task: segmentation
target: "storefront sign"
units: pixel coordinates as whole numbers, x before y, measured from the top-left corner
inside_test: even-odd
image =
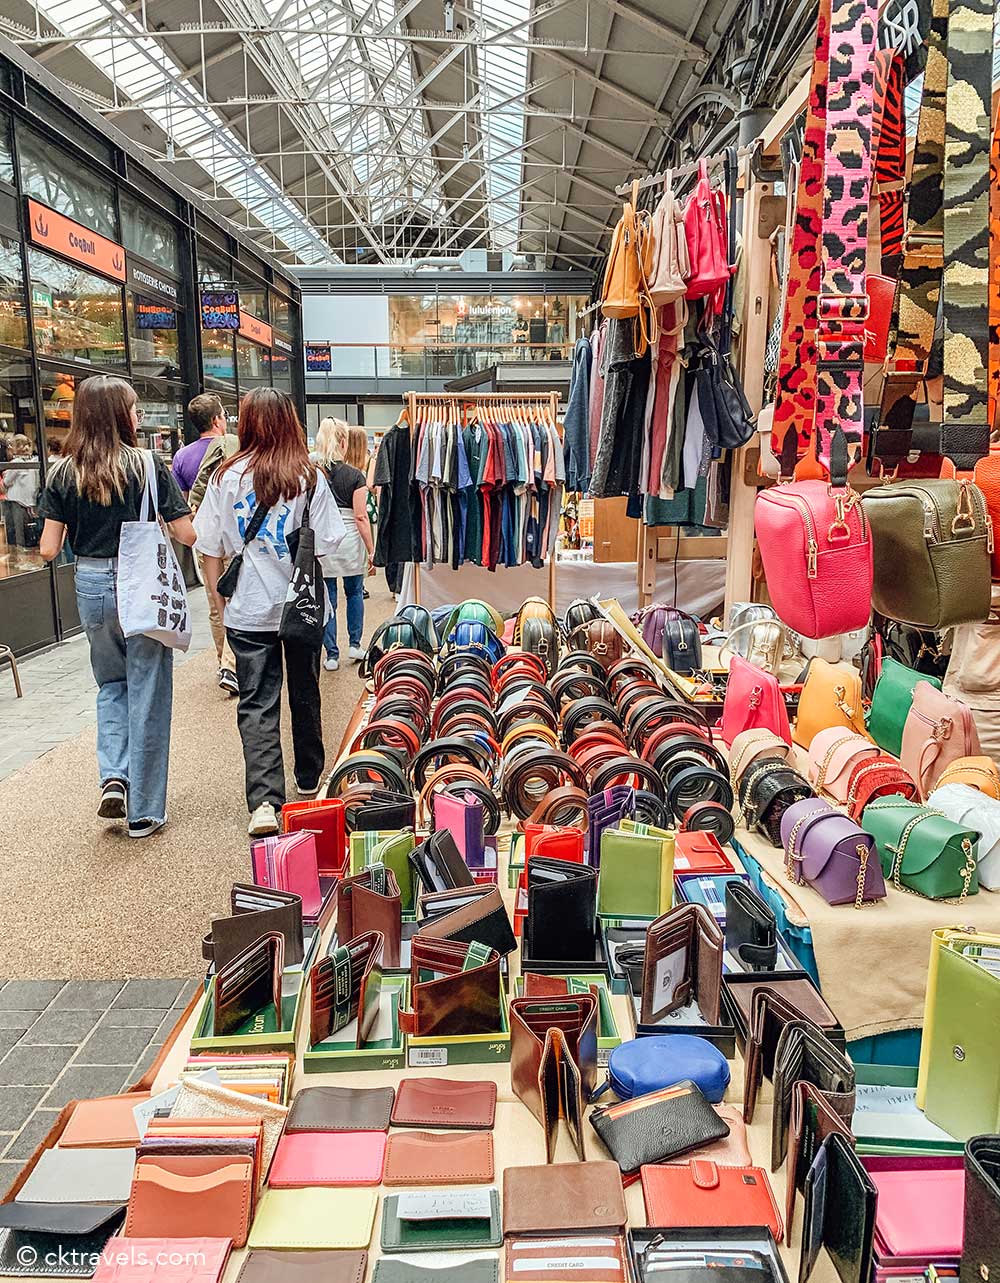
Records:
[[[124,248],[119,245],[30,198],[28,202],[29,235],[32,242],[120,282],[126,280]]]
[[[312,344],[306,343],[305,348],[306,371],[314,373],[326,373],[332,371],[332,350],[330,344]]]
[[[293,345],[290,339],[284,336],[275,330],[273,333],[273,338],[272,345],[274,349],[291,355],[294,351]]]
[[[169,300],[176,305],[179,300],[179,286],[171,280],[136,262],[130,255],[126,255],[127,283],[136,291],[161,297]]]
[[[50,309],[53,307],[53,296],[50,292],[39,287],[33,285],[31,291],[31,302],[33,307],[40,307]]]
[[[175,330],[177,326],[177,316],[174,309],[159,302],[135,298],[135,312],[138,328],[150,330]]]
[[[272,344],[272,330],[270,325],[258,319],[246,311],[240,310],[239,315],[239,325],[238,329],[240,336],[248,339],[262,346],[270,348]]]
[[[227,290],[202,290],[201,295],[201,323],[203,329],[214,330],[239,330],[241,315],[237,289]]]

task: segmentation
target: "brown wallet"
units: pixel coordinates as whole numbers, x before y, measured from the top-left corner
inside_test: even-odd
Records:
[[[398,1015],[400,1029],[410,1037],[458,1036],[497,1032],[501,1029],[500,990],[500,957],[495,951],[475,944],[467,944],[416,935],[411,942],[411,976],[410,991],[411,1011],[400,1009]],[[485,959],[477,965],[468,965],[477,958],[477,952]]]
[[[363,1283],[367,1266],[367,1251],[277,1251],[256,1249],[247,1253],[235,1283]]]
[[[647,933],[644,953],[640,1024],[654,1024],[673,1011],[695,1000],[705,1021],[710,1025],[719,1024],[724,937],[717,921],[704,905],[684,902],[652,922]]]
[[[785,1243],[791,1244],[796,1192],[804,1190],[806,1176],[820,1147],[828,1135],[836,1133],[842,1136],[853,1149],[856,1143],[853,1133],[829,1102],[823,1091],[808,1081],[801,1080],[793,1084],[788,1137],[789,1162],[786,1171]]]
[[[216,974],[213,1035],[226,1036],[239,1032],[243,1026],[261,1011],[273,1004],[279,1029],[282,1022],[281,992],[284,963],[284,937],[281,933],[273,932],[260,937]]]
[[[402,899],[395,873],[380,863],[369,866],[357,875],[343,879],[338,885],[336,930],[338,943],[344,944],[369,931],[379,931],[384,937],[382,964],[386,969],[398,968],[400,964]]]
[[[127,1238],[231,1238],[235,1248],[245,1246],[254,1204],[254,1167],[252,1158],[207,1153],[184,1155],[139,1155],[135,1165],[124,1232]]]
[[[378,932],[367,932],[319,959],[309,973],[310,1014],[310,1045],[317,1045],[357,1019],[355,1046],[361,1048],[369,1038],[378,1017],[382,977],[380,964],[384,937]]]
[[[600,1233],[623,1234],[626,1228],[627,1213],[620,1169],[616,1163],[607,1161],[592,1161],[584,1163],[552,1164],[545,1166],[527,1166],[506,1168],[503,1177],[503,1228],[505,1236],[572,1233]]]
[[[492,1182],[494,1176],[493,1138],[490,1132],[452,1132],[444,1134],[413,1131],[390,1134],[387,1146],[383,1179],[384,1185],[442,1185]]]
[[[748,985],[730,986],[730,992],[735,994],[742,1009],[744,999],[749,1001],[747,1041],[744,1054],[745,1070],[743,1099],[745,1121],[752,1122],[762,1077],[772,1078],[777,1044],[787,1023],[804,1020],[826,1031],[837,1024],[835,1016],[810,981],[802,979],[795,988],[795,995],[784,985],[779,989],[765,985]]]
[[[581,1161],[586,1159],[583,1125],[585,1106],[596,1086],[598,1000],[592,993],[558,999],[524,997],[512,999],[509,1005],[511,1045],[511,1080],[513,1089],[540,1122],[545,1133],[547,1163],[552,1164],[559,1118],[566,1120]]]
[[[424,1127],[491,1130],[494,1124],[497,1094],[496,1083],[491,1081],[471,1081],[430,1078],[405,1078],[398,1086],[391,1119],[392,1127]]]

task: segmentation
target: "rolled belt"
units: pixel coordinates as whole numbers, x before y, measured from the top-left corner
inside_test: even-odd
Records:
[[[537,824],[581,827],[585,831],[588,811],[587,805],[588,797],[586,792],[573,785],[567,785],[553,791],[540,801],[528,818],[520,822],[518,827],[523,829],[525,824]]]
[[[545,795],[571,784],[586,793],[586,779],[580,767],[569,755],[546,744],[533,748],[530,743],[525,743],[521,750],[506,759],[501,784],[502,799],[508,814],[527,821]],[[532,783],[536,784],[534,790],[529,787]]]
[[[332,798],[341,796],[343,787],[354,778],[359,784],[376,783],[370,776],[376,776],[378,785],[396,792],[405,793],[409,791],[404,773],[390,756],[376,751],[367,751],[349,754],[336,765],[327,784],[326,797]]]

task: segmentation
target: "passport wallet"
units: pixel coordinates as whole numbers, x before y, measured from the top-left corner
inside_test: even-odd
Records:
[[[647,932],[643,965],[640,1024],[654,1024],[670,1013],[694,1000],[708,1025],[719,1025],[724,943],[722,932],[713,915],[701,904],[685,903],[677,906],[654,921]]]
[[[835,1132],[825,1139],[817,1152],[805,1180],[804,1226],[800,1259],[799,1283],[808,1283],[821,1251],[824,1247],[843,1283],[867,1283],[871,1276],[876,1203],[877,1197],[875,1187],[847,1139]]]
[[[416,1131],[391,1134],[388,1142],[383,1182],[387,1185],[455,1185],[492,1182],[494,1176],[493,1138],[490,1132],[452,1132],[444,1134]]]
[[[315,963],[309,974],[310,1020],[310,1044],[315,1046],[355,1021],[357,1022],[355,1045],[360,1049],[368,1041],[378,1017],[382,982],[381,959],[383,936],[377,932],[369,932],[345,945],[339,945]]]
[[[338,943],[345,944],[368,932],[380,932],[384,938],[381,965],[387,969],[399,968],[402,928],[402,903],[400,890],[393,871],[378,863],[372,863],[360,873],[343,879],[338,883],[336,933]]]
[[[477,943],[467,944],[417,935],[411,942],[410,1010],[400,1009],[398,1015],[400,1029],[412,1037],[445,1037],[497,1032],[502,1024],[500,1005],[500,957],[495,951]]]
[[[511,1081],[513,1089],[542,1125],[546,1141],[546,1161],[551,1164],[555,1147],[559,1119],[566,1121],[581,1161],[586,1159],[583,1125],[585,1106],[596,1086],[596,1075],[598,1002],[593,993],[560,999],[514,998],[509,1003],[511,1046]]]
[[[468,1251],[500,1247],[502,1240],[498,1194],[495,1187],[472,1187],[437,1190],[417,1190],[385,1195],[383,1202],[381,1245],[382,1251],[389,1254],[428,1251]]]
[[[281,992],[284,963],[284,937],[275,931],[258,939],[215,975],[214,986],[213,1032],[217,1036],[237,1035],[248,1031],[248,1027],[263,1013],[265,1022],[274,1020],[273,1029],[280,1029],[282,1024]]]
[[[560,961],[575,961],[594,957],[596,934],[597,871],[590,867],[559,859],[537,856],[527,860],[527,918],[524,929],[526,954],[533,960]]]
[[[348,1088],[329,1086],[300,1088],[295,1095],[285,1125],[285,1135],[297,1132],[323,1132],[388,1131],[395,1093],[393,1088]]]
[[[469,869],[482,867],[485,861],[485,829],[482,803],[471,792],[459,797],[439,790],[432,797],[433,827],[435,831],[448,831],[454,840],[460,856]]]
[[[465,943],[477,941],[493,949],[503,957],[518,947],[502,895],[497,885],[478,884],[473,886],[421,895],[418,906],[419,936],[428,936]]]
[[[254,1219],[248,1242],[250,1248],[328,1250],[367,1249],[371,1240],[378,1200],[376,1189],[311,1187],[291,1190],[269,1189],[263,1196]]]
[[[340,876],[343,872],[346,856],[345,806],[342,799],[317,798],[283,804],[281,811],[282,831],[287,834],[308,831],[314,839],[318,874],[324,876]],[[306,914],[311,914],[311,910],[305,909]]]
[[[492,1081],[466,1081],[420,1077],[422,1078],[404,1078],[397,1088],[391,1121],[394,1127],[423,1127],[490,1130],[494,1124],[497,1093],[496,1083]]]

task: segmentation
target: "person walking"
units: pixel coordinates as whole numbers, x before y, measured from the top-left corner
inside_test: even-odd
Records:
[[[327,418],[320,424],[316,441],[316,458],[323,470],[345,525],[345,537],[335,553],[320,560],[331,610],[324,633],[325,669],[332,672],[339,668],[339,652],[337,641],[338,578],[342,580],[345,597],[350,660],[363,660],[365,651],[361,644],[364,622],[364,583],[374,555],[374,544],[367,508],[368,489],[364,471],[348,461],[353,435],[362,438],[360,445],[366,452],[367,440],[363,428],[350,428],[343,421]],[[354,441],[354,454],[358,455],[359,443]]]
[[[234,434],[227,433],[227,420],[221,399],[213,393],[202,393],[192,399],[187,406],[188,418],[199,433],[198,439],[180,448],[172,459],[172,472],[184,497],[191,505],[192,513],[196,514],[204,489],[203,472],[213,468],[224,458],[236,453],[239,441]],[[227,641],[215,594],[206,591],[209,611],[209,622],[218,659],[217,680],[219,687],[231,695],[238,694],[235,659]],[[205,582],[203,554],[196,553],[201,581]]]
[[[167,823],[166,798],[172,703],[173,650],[144,635],[124,637],[118,615],[117,578],[119,540],[122,523],[139,521],[145,484],[145,453],[138,448],[136,430],[143,416],[134,390],[124,379],[96,374],[82,381],[75,398],[63,459],[53,465],[38,505],[44,520],[40,549],[46,562],[57,558],[67,537],[75,553],[75,588],[80,619],[88,638],[92,670],[97,683],[97,753],[102,793],[97,815],[103,819],[127,819],[129,838],[146,838]],[[188,547],[196,542],[188,507],[164,461],[154,452],[158,515],[166,522],[172,537]]]
[[[334,553],[344,537],[344,524],[322,472],[310,463],[304,433],[291,398],[277,389],[260,388],[250,391],[242,401],[238,423],[239,451],[219,466],[208,483],[194,523],[209,591],[216,595],[225,560],[242,553],[234,589],[227,601],[218,601],[228,640],[235,656],[238,687],[237,721],[244,752],[250,836],[259,836],[278,831],[278,813],[287,798],[279,721],[283,675],[287,680],[297,794],[303,798],[317,795],[324,766],[319,687],[320,649],[280,638],[279,629],[293,568],[297,535],[307,511],[318,558]]]

